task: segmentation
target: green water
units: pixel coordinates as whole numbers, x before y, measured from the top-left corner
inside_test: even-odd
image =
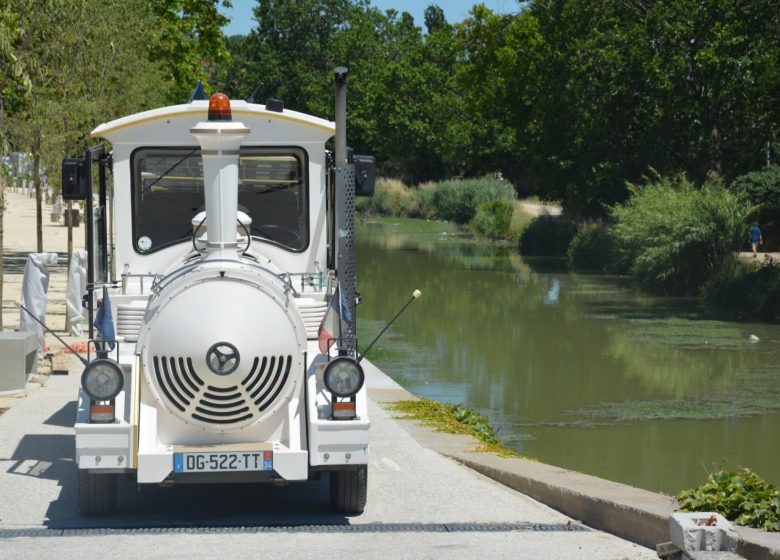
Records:
[[[443,224],[381,221],[361,224],[357,232],[359,288],[364,300],[359,309],[359,334],[364,345],[407,299],[415,287],[424,293],[368,357],[411,392],[441,401],[461,402],[488,415],[506,445],[545,462],[668,494],[702,483],[710,469],[749,467],[774,484],[780,484],[780,325],[702,321],[695,301],[638,296],[617,277],[570,274],[553,261],[524,261],[512,248],[483,245]],[[748,342],[751,334],[759,336],[759,343]]]

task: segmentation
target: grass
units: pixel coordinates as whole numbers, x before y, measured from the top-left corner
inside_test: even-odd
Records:
[[[420,421],[425,425],[445,433],[468,435],[473,437],[481,443],[476,450],[497,454],[502,457],[509,457],[528,458],[517,452],[504,446],[497,437],[493,428],[485,417],[476,411],[459,404],[443,403],[423,398],[416,400],[399,401],[388,403],[391,410],[403,414],[402,418]]]

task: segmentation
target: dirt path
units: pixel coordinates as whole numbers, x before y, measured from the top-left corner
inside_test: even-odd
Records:
[[[560,216],[562,213],[562,208],[559,206],[551,204],[528,202],[521,202],[521,206],[524,211],[530,215],[535,217],[544,215],[555,216]]]
[[[780,252],[762,252],[758,251],[755,260],[760,263],[763,263],[767,260],[775,264],[780,264]],[[739,252],[739,257],[748,260],[753,260],[753,255],[751,251]]]

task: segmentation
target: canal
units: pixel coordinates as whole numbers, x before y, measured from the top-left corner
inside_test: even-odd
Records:
[[[360,223],[357,239],[359,289],[364,300],[359,309],[359,337],[363,347],[417,287],[424,295],[403,315],[368,357],[411,392],[437,401],[462,403],[488,416],[505,445],[539,461],[670,494],[705,481],[706,473],[715,469],[749,467],[774,484],[780,484],[780,325],[721,322],[702,319],[695,301],[641,296],[629,289],[621,278],[569,273],[556,262],[523,260],[512,247],[485,244],[440,222],[380,221]]]

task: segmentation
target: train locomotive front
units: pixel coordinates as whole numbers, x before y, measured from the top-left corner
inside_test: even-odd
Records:
[[[331,502],[340,513],[361,513],[366,503],[368,452],[367,394],[355,342],[354,196],[373,191],[373,158],[348,155],[344,136],[345,69],[337,69],[337,124],[286,110],[277,103],[264,105],[230,100],[220,94],[184,105],[156,109],[99,126],[93,133],[112,142],[112,155],[94,149],[63,164],[64,197],[87,199],[89,262],[88,302],[91,320],[96,296],[102,295],[96,357],[84,368],[75,428],[80,507],[85,514],[108,514],[116,507],[116,477],[129,474],[140,484],[168,485],[229,482],[285,484],[330,475]],[[99,166],[99,196],[93,199],[90,167]],[[336,154],[325,151],[325,141],[336,133]],[[113,198],[107,195],[106,170],[113,174]]]

